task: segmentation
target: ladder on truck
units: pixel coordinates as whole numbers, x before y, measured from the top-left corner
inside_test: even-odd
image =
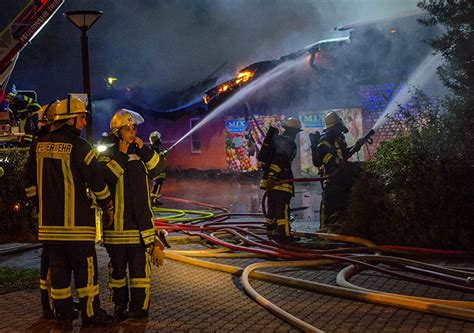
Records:
[[[7,84],[20,53],[23,49],[41,30],[48,22],[62,5],[65,0],[30,0],[29,2],[0,34],[0,102],[2,102]]]

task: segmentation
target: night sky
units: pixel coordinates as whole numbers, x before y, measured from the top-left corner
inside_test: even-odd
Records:
[[[235,71],[257,61],[272,59],[293,52],[321,39],[336,37],[343,34],[332,29],[337,26],[396,14],[404,10],[416,9],[417,0],[261,0],[133,0],[68,0],[33,42],[22,51],[9,83],[15,83],[18,89],[32,89],[38,91],[39,103],[46,103],[55,98],[61,99],[69,92],[80,92],[82,88],[82,78],[80,48],[80,31],[61,14],[70,10],[102,10],[105,14],[88,32],[91,63],[92,94],[103,93],[107,88],[105,82],[107,76],[117,76],[116,87],[139,86],[156,92],[157,97],[161,94],[179,90],[206,77],[225,63],[219,74],[224,79],[233,75]],[[3,28],[28,1],[24,0],[1,0],[0,5],[0,22]]]

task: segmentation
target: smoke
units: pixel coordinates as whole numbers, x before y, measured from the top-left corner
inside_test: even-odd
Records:
[[[66,2],[60,11],[84,9],[104,11],[104,15],[88,32],[91,61],[92,92],[97,93],[106,90],[104,79],[111,75],[118,78],[117,87],[140,86],[157,90],[157,95],[182,88],[206,77],[222,64],[228,62],[219,75],[232,74],[237,70],[257,61],[272,59],[290,53],[316,41],[341,35],[332,29],[336,26],[389,16],[403,10],[415,9],[417,0],[394,1],[390,0],[276,0],[272,1],[264,0],[167,0],[113,0],[75,0]],[[34,89],[47,100],[57,96],[61,97],[70,91],[81,91],[82,80],[79,31],[63,17],[57,14],[33,42],[23,52],[12,79],[21,88]],[[8,8],[8,2],[19,2],[15,0],[7,0],[0,5],[0,9]]]

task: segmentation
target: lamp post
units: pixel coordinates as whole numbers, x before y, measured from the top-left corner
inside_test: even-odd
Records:
[[[81,49],[82,61],[83,83],[83,89],[85,94],[86,92],[88,99],[88,104],[86,107],[88,110],[87,118],[86,137],[89,142],[92,142],[93,136],[92,100],[91,95],[90,71],[89,62],[89,55],[87,31],[91,28],[94,23],[100,18],[103,13],[102,11],[92,11],[84,10],[82,11],[73,11],[65,12],[64,16],[78,28],[81,30]]]

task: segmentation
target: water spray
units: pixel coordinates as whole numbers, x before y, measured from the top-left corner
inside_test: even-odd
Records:
[[[429,79],[435,74],[437,68],[441,63],[441,55],[439,54],[433,55],[430,53],[415,70],[406,83],[387,106],[371,130],[376,131],[385,124],[385,122],[399,110],[401,106],[407,103],[412,96],[410,89],[412,87],[421,87],[426,84]]]
[[[171,151],[176,145],[183,141],[183,140],[219,114],[240,102],[265,86],[269,83],[277,79],[286,74],[290,70],[302,65],[306,62],[306,54],[293,60],[284,62],[261,76],[255,79],[249,84],[243,88],[214,110],[203,119],[194,127],[167,149],[167,152]]]
[[[429,54],[417,68],[409,78],[406,85],[401,89],[387,106],[372,128],[362,138],[358,139],[356,143],[350,151],[350,156],[357,152],[366,143],[370,144],[374,143],[372,137],[378,129],[384,125],[386,121],[402,107],[402,105],[407,103],[412,96],[410,92],[410,87],[417,86],[422,86],[434,75],[437,68],[441,62],[441,55],[438,54],[434,56]]]

